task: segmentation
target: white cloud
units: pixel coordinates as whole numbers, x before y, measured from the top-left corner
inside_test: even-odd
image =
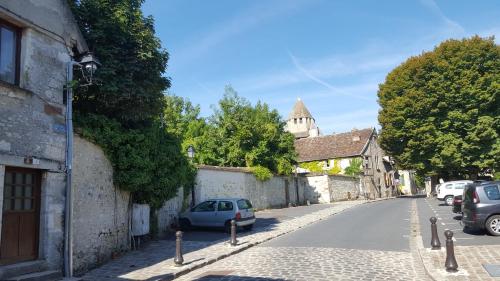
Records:
[[[440,18],[445,24],[445,30],[444,30],[446,34],[454,36],[454,37],[459,36],[464,36],[466,33],[464,28],[457,22],[452,20],[445,15],[434,0],[420,0],[421,3],[427,8],[436,16]]]

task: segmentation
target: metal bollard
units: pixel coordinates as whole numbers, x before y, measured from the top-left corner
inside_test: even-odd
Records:
[[[441,245],[437,232],[437,228],[436,224],[437,220],[435,217],[431,217],[430,219],[431,225],[431,236],[432,234],[431,242],[432,250],[439,250],[441,246]]]
[[[446,238],[446,258],[445,267],[447,272],[457,272],[458,270],[458,266],[454,253],[454,244],[452,238],[454,233],[450,230],[445,230],[444,234]]]
[[[238,242],[236,238],[236,222],[233,218],[233,220],[231,220],[231,236],[230,245],[232,246],[236,246]]]
[[[176,234],[176,252],[174,260],[175,266],[182,266],[184,260],[183,258],[181,246],[182,238],[182,231],[177,231]]]

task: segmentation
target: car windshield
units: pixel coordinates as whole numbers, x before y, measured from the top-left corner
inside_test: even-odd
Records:
[[[252,205],[250,201],[245,199],[241,199],[237,201],[238,208],[241,209],[248,209],[252,208]]]

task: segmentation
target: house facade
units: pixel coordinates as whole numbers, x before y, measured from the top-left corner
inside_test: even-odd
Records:
[[[40,267],[61,271],[63,262],[65,193],[65,165],[66,141],[64,88],[67,77],[66,68],[72,58],[86,52],[87,48],[66,0],[26,0],[20,1],[0,0],[0,176],[0,209],[3,213],[0,217],[0,268],[12,264],[35,260],[44,263]]]
[[[384,156],[383,151],[378,144],[377,140],[378,136],[374,128],[368,128],[360,130],[353,130],[349,132],[311,138],[295,139],[295,147],[298,154],[299,169],[298,172],[322,172],[333,175],[355,175],[360,177],[361,195],[371,198],[388,196],[395,193],[394,173],[391,163]]]

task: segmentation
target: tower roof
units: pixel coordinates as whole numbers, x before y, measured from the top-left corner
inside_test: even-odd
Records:
[[[299,98],[295,104],[290,114],[289,115],[289,119],[298,118],[304,118],[306,117],[314,119],[309,111],[304,104],[300,98]]]

